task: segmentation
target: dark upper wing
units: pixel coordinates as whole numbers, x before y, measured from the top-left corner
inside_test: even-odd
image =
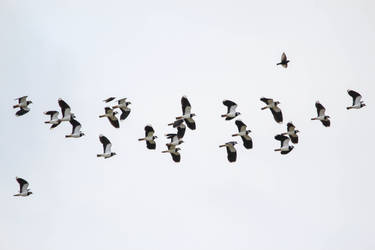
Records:
[[[181,120],[177,120],[172,123],[174,124],[172,124],[174,128],[175,128],[181,125],[184,121],[182,118]]]
[[[179,152],[175,152],[171,153],[172,158],[174,162],[180,162],[181,158],[181,156]]]
[[[295,126],[290,122],[288,122],[287,125],[287,131],[290,132],[294,131],[295,130]]]
[[[110,97],[104,100],[103,101],[103,102],[107,103],[112,101],[116,98],[114,97]]]
[[[152,126],[148,125],[144,127],[145,131],[145,137],[152,136],[153,136],[154,132],[154,128],[153,130]]]
[[[150,149],[156,149],[156,145],[155,141],[146,141],[147,148]]]
[[[315,104],[315,108],[316,106],[318,116],[323,115],[325,113],[325,109],[323,105],[318,102],[316,102]]]
[[[18,192],[22,193],[23,190],[25,185],[26,185],[26,189],[28,185],[29,185],[27,181],[21,178],[17,177],[16,179],[19,184],[20,188],[20,191]]]
[[[291,139],[292,143],[297,144],[298,142],[298,135],[296,134],[292,134],[294,135],[289,135],[290,139]]]
[[[359,104],[359,102],[362,97],[358,92],[351,90],[349,90],[347,91],[350,96],[352,97],[353,101],[353,107],[356,103],[356,99],[359,98],[358,102]]]
[[[326,127],[330,127],[330,120],[326,119],[328,120],[321,120],[322,124]]]
[[[235,162],[237,157],[237,153],[235,149],[234,146],[232,150],[229,148],[231,147],[226,147],[227,151],[227,158],[229,162]],[[232,151],[233,150],[234,148],[234,151]]]
[[[282,63],[286,63],[287,59],[287,57],[285,53],[286,52],[283,52],[281,57],[281,61]]]
[[[18,103],[20,104],[24,102],[26,102],[27,96],[22,96],[24,97],[16,98],[18,99]]]
[[[243,143],[244,147],[247,149],[251,149],[253,147],[253,143],[251,137],[250,137],[247,135],[243,136],[241,136]]]
[[[263,98],[260,98],[261,101],[268,105],[269,104],[273,102],[273,99],[269,98],[261,97]]]
[[[178,138],[183,138],[185,134],[186,128],[187,127],[183,124],[181,124],[181,125],[177,127],[177,134]]]
[[[191,118],[187,118],[189,119],[184,119],[186,124],[189,128],[189,129],[194,130],[196,129],[196,125],[194,120]]]
[[[245,124],[240,120],[236,120],[235,123],[237,127],[239,132],[241,132],[245,130],[246,130],[246,124]]]
[[[63,112],[67,109],[70,109],[70,107],[65,101],[60,98],[58,101],[58,103],[62,111],[63,114],[63,116],[65,112]]]
[[[130,113],[130,109],[126,110],[122,108],[120,108],[122,112],[121,117],[120,115],[120,120],[124,120],[128,117]]]
[[[106,146],[106,145],[110,144],[110,142],[108,138],[103,135],[99,136],[100,143],[101,142],[103,145],[104,151]]]
[[[276,107],[277,108],[271,108],[271,111],[276,122],[278,123],[282,123],[283,119],[282,112],[280,108]]]
[[[119,122],[119,121],[115,115],[114,115],[110,117],[108,117],[108,119],[112,125],[113,126],[116,128],[119,128],[120,127]]]
[[[191,109],[191,106],[189,101],[186,96],[183,96],[181,99],[182,110],[183,114],[190,113]]]
[[[30,110],[31,109],[26,109],[20,108],[20,110],[16,112],[16,116],[21,116],[29,112]]]
[[[71,123],[72,127],[72,134],[74,134],[74,131],[77,126],[81,126],[81,125],[78,121],[73,118],[71,118],[69,122]]]
[[[237,108],[237,104],[235,102],[228,100],[224,100],[223,103],[226,107],[227,105],[227,113],[229,113],[232,106],[236,106]]]

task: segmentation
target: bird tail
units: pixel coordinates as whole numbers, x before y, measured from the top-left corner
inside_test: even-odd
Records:
[[[238,132],[237,134],[233,134],[232,137],[239,136]]]
[[[352,107],[346,107],[347,110],[352,109]]]
[[[263,110],[267,109],[267,107],[262,107],[261,110]]]
[[[168,153],[168,151],[166,150],[164,151],[161,152],[163,153]]]
[[[168,126],[171,126],[175,123],[169,123]]]
[[[311,118],[311,120],[317,120],[317,118]]]
[[[50,123],[50,121],[46,121],[43,123],[48,124]]]
[[[280,151],[281,151],[281,149],[274,149],[274,151],[277,151],[275,152]]]
[[[119,108],[119,106],[117,105],[113,106],[112,105],[112,109]]]
[[[177,119],[175,120],[179,120],[183,118],[182,116],[180,116],[175,118]]]
[[[20,107],[20,105],[16,104],[18,105],[14,105],[13,107],[14,109]]]
[[[144,138],[139,138],[138,141],[142,141],[146,139]]]
[[[275,65],[281,65],[283,63],[278,63]]]
[[[221,145],[218,147],[225,147],[227,145],[223,144],[225,145]]]
[[[69,138],[73,136],[72,135],[65,135],[65,138]]]
[[[100,115],[99,118],[101,118],[105,117],[105,115]]]
[[[101,157],[102,155],[101,154],[97,154],[97,157]]]
[[[228,114],[225,114],[221,115],[221,117],[226,117],[227,115]]]

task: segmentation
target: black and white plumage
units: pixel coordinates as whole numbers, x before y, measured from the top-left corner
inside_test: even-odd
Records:
[[[235,148],[235,145],[238,143],[235,141],[231,141],[219,146],[220,147],[226,147],[227,153],[227,158],[229,162],[235,162],[237,157],[237,152]]]
[[[325,110],[325,108],[318,100],[315,104],[315,106],[317,110],[317,117],[313,118],[310,119],[313,120],[320,120],[325,127],[330,127],[330,119],[329,121],[330,116],[325,115],[326,108]]]
[[[154,136],[154,130],[152,126],[150,125],[148,125],[144,127],[145,133],[145,137],[137,140],[141,141],[145,140],[146,142],[147,148],[152,150],[156,149],[156,144],[155,140],[157,137],[158,136]]]
[[[285,68],[289,67],[288,66],[289,61],[290,62],[287,58],[286,54],[283,52],[281,58],[281,62],[277,63],[277,65],[281,65]]]
[[[111,152],[111,149],[112,145],[108,138],[103,135],[99,135],[99,139],[103,146],[103,154],[97,154],[97,157],[104,157],[106,159],[111,157],[117,154],[115,152]]]
[[[122,111],[121,115],[120,116],[120,120],[125,120],[129,115],[131,111],[131,109],[127,106],[131,104],[131,102],[126,102],[127,98],[123,98],[118,100],[118,105],[116,105],[112,107],[113,109],[118,108]]]
[[[168,150],[162,151],[162,153],[170,153],[170,155],[171,155],[174,162],[180,162],[181,158],[181,156],[179,152],[177,152],[181,150],[181,149],[176,147],[175,145],[167,144]]]
[[[267,106],[260,108],[263,110],[267,109],[268,107],[271,111],[275,121],[278,123],[282,123],[283,121],[282,111],[281,110],[277,105],[281,103],[278,101],[274,101],[273,99],[269,98],[262,97],[260,100],[266,104]]]
[[[113,127],[118,128],[120,127],[119,121],[117,117],[116,118],[117,111],[115,111],[109,107],[105,107],[105,114],[99,116],[99,118],[107,117],[110,122],[111,123]]]
[[[49,121],[45,121],[45,124],[51,124],[51,129],[53,128],[52,126],[54,125],[58,125],[60,122],[58,117],[59,113],[58,111],[46,111],[48,112],[44,112],[44,114],[50,116],[50,120]]]
[[[19,188],[19,193],[14,195],[15,196],[20,196],[25,197],[31,195],[32,193],[29,188],[28,190],[29,183],[27,181],[22,178],[16,177],[16,179],[19,185],[20,189]]]
[[[18,104],[14,105],[13,108],[20,108],[16,113],[15,115],[17,116],[21,116],[29,112],[30,111],[30,107],[29,109],[28,105],[32,104],[32,101],[28,101],[27,98],[27,96],[22,96],[24,97],[17,98],[14,100],[18,100]]]
[[[361,102],[362,97],[359,93],[353,90],[347,90],[348,94],[352,97],[353,101],[352,102],[352,106],[347,107],[347,110],[352,109],[359,109],[367,105],[362,101]]]
[[[182,118],[181,120],[177,120],[174,122],[167,125],[169,126],[173,126],[173,128],[177,128],[177,135],[179,138],[183,138],[185,134],[186,128],[185,123],[184,125],[184,121]]]
[[[67,138],[79,138],[85,135],[82,131],[81,133],[81,124],[76,120],[72,117],[70,121],[70,122],[72,126],[72,133],[68,135],[64,136]]]
[[[166,145],[174,145],[176,146],[181,144],[185,141],[183,141],[181,136],[180,138],[179,135],[175,133],[171,133],[164,135],[169,139],[172,141]]]
[[[114,100],[116,97],[110,97],[104,100],[103,101],[103,102],[108,103]]]
[[[225,120],[231,120],[241,114],[240,112],[236,112],[237,104],[235,102],[228,100],[224,100],[223,103],[227,108],[227,113],[222,115],[221,116],[221,117],[225,117]]]
[[[191,105],[189,101],[186,96],[183,96],[181,99],[181,103],[183,115],[175,118],[178,120],[179,120],[183,119],[189,129],[194,130],[196,129],[196,125],[194,120],[195,119],[191,118],[197,115],[193,113],[191,113]]]
[[[301,132],[300,131],[295,129],[295,127],[292,122],[288,122],[287,125],[287,131],[286,133],[282,133],[282,135],[288,135],[292,142],[292,143],[297,144],[298,142],[298,137],[297,133]]]
[[[284,155],[287,154],[293,150],[294,146],[290,145],[289,146],[289,141],[290,141],[289,137],[280,134],[275,136],[275,139],[281,142],[281,144],[280,148],[274,150],[274,151],[278,151],[282,154]]]
[[[252,139],[249,135],[249,133],[252,131],[245,128],[247,128],[246,124],[245,124],[240,120],[236,120],[235,123],[238,129],[238,133],[232,135],[233,137],[236,136],[241,136],[242,142],[243,140],[243,145],[246,149],[250,149],[253,147],[253,143]]]
[[[74,114],[72,112],[71,114],[71,109],[69,105],[63,100],[60,97],[58,100],[58,103],[61,109],[62,117],[62,118],[57,120],[57,121],[52,124],[51,129],[55,128],[56,127],[62,122],[70,121],[72,119],[70,118],[75,118]]]

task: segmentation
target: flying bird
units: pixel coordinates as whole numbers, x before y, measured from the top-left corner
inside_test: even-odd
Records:
[[[112,107],[113,109],[118,108],[122,111],[122,113],[120,117],[120,120],[124,120],[128,117],[129,113],[130,115],[131,109],[127,106],[132,103],[125,100],[128,98],[123,98],[118,100],[118,105],[116,105]]]
[[[260,100],[266,104],[267,106],[260,108],[263,110],[267,109],[268,107],[271,111],[275,121],[278,123],[282,123],[283,121],[282,111],[281,110],[277,105],[281,103],[278,101],[275,102],[273,99],[269,98],[262,97]]]
[[[283,155],[287,154],[293,150],[294,146],[290,145],[289,146],[289,141],[290,141],[289,137],[280,134],[275,136],[275,139],[281,142],[281,144],[280,148],[274,150],[274,151],[278,151]]]
[[[110,97],[104,100],[103,101],[103,102],[108,103],[114,100],[116,97]]]
[[[197,115],[193,113],[191,113],[191,105],[189,101],[186,96],[183,96],[181,99],[181,103],[183,115],[175,118],[178,120],[179,120],[183,119],[189,129],[194,130],[196,129],[196,125],[194,120],[195,119],[191,118]]]
[[[115,111],[109,107],[105,107],[105,114],[99,116],[99,118],[107,117],[110,122],[111,123],[113,127],[117,128],[121,127],[120,126],[117,116],[116,118],[117,111]]]
[[[319,101],[318,100],[315,104],[315,106],[317,110],[317,117],[315,118],[311,118],[311,120],[320,120],[325,127],[330,127],[330,119],[329,121],[330,116],[325,115],[325,112],[326,110],[322,104],[321,105]]]
[[[167,143],[168,150],[162,151],[162,153],[170,153],[170,155],[171,155],[174,162],[180,162],[181,158],[181,156],[179,152],[177,152],[181,150],[180,148],[176,148],[176,146],[174,145],[168,145]]]
[[[53,125],[58,125],[60,122],[58,117],[59,113],[58,111],[48,111],[43,113],[46,115],[49,115],[50,116],[50,120],[49,121],[45,121],[45,124],[51,124],[51,130],[53,127]]]
[[[227,158],[229,162],[235,162],[237,157],[237,152],[234,146],[238,143],[235,141],[231,141],[219,146],[220,147],[226,147],[227,153]]]
[[[283,51],[281,58],[281,62],[279,63],[277,63],[277,65],[281,65],[285,68],[289,67],[288,66],[288,63],[291,61],[287,60],[287,57],[285,53]]]
[[[22,178],[16,177],[17,182],[18,182],[20,187],[19,192],[20,193],[13,195],[16,196],[20,196],[25,197],[31,195],[32,193],[29,188],[28,190],[29,183],[27,181]]]
[[[51,129],[52,129],[58,126],[60,123],[65,121],[66,122],[71,120],[71,118],[75,118],[75,116],[72,112],[71,114],[71,109],[69,105],[63,100],[60,97],[58,100],[58,103],[61,109],[62,117],[62,118],[57,120],[57,121],[52,124]]]
[[[348,94],[352,97],[353,101],[352,106],[347,107],[347,110],[352,109],[359,109],[367,105],[362,101],[361,102],[362,97],[359,93],[353,90],[347,90]]]
[[[146,142],[147,148],[152,150],[156,148],[156,144],[155,140],[157,137],[158,136],[154,136],[154,130],[152,126],[150,125],[148,125],[144,127],[145,133],[145,137],[143,138],[138,139],[138,141],[142,141],[145,140]]]
[[[241,136],[242,142],[243,140],[243,145],[246,149],[250,149],[253,147],[253,143],[252,139],[248,134],[252,131],[250,130],[246,130],[247,126],[240,120],[236,120],[235,123],[238,129],[238,133],[232,135],[233,137],[236,136]]]
[[[298,137],[297,133],[301,132],[300,131],[295,129],[295,127],[292,122],[288,122],[287,125],[287,132],[285,133],[280,134],[283,135],[288,135],[292,142],[292,143],[297,144],[298,142]]]
[[[78,121],[73,118],[71,118],[70,122],[72,126],[72,133],[68,135],[64,136],[67,138],[79,138],[85,135],[82,131],[81,133],[81,125]]]
[[[24,97],[17,98],[14,100],[18,100],[18,104],[14,105],[13,108],[19,108],[21,109],[17,111],[15,115],[17,116],[21,116],[29,112],[30,110],[31,109],[27,106],[29,105],[33,102],[31,101],[27,101],[27,96],[22,96]]]
[[[240,112],[236,112],[237,104],[235,102],[228,100],[224,100],[223,103],[227,108],[227,113],[222,115],[221,116],[221,117],[225,117],[225,120],[231,120],[241,114]]]
[[[103,154],[97,154],[97,157],[104,157],[106,159],[111,157],[117,154],[115,152],[111,152],[111,149],[112,145],[108,138],[103,135],[99,135],[99,139],[103,146]]]
[[[184,142],[181,137],[177,136],[179,135],[174,133],[170,133],[165,135],[167,138],[171,140],[171,142],[166,145],[174,145],[176,146],[182,144]]]

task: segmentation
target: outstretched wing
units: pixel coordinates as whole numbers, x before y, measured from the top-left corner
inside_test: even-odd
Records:
[[[16,112],[16,116],[21,116],[29,112],[31,110],[28,108],[20,108],[20,110]]]
[[[229,145],[226,147],[227,151],[227,158],[229,162],[235,162],[237,157],[237,153],[236,150],[233,145]]]
[[[16,178],[16,179],[19,184],[20,188],[19,192],[22,193],[28,192],[27,191],[27,187],[28,189],[29,183],[25,180],[21,178],[17,177]]]
[[[273,103],[273,99],[269,98],[261,97],[263,98],[260,98],[261,101],[268,105],[272,103]]]
[[[319,104],[321,103],[317,101],[315,104],[317,111],[318,118],[320,116],[324,116],[325,114],[325,112],[326,110],[322,104]]]
[[[120,108],[122,112],[121,117],[120,115],[120,120],[124,120],[128,117],[130,113],[130,109],[128,108],[126,109]]]
[[[191,105],[189,101],[186,96],[183,96],[181,99],[182,111],[184,115],[186,114],[190,114],[191,112]]]
[[[195,130],[196,129],[196,125],[194,119],[190,118],[186,118],[188,119],[184,119],[184,120],[186,124],[191,130]]]
[[[251,149],[253,146],[252,138],[250,136],[246,135],[245,136],[241,136],[243,142],[243,146],[247,149]]]
[[[236,120],[235,123],[237,127],[239,132],[241,132],[245,131],[247,126],[240,120]]]
[[[73,118],[72,119],[71,117],[70,122],[72,126],[72,134],[79,134],[79,133],[81,129],[81,125],[78,121]]]
[[[144,129],[145,129],[145,137],[149,137],[153,136],[154,132],[154,130],[151,125],[146,125]]]
[[[362,97],[358,92],[351,90],[349,90],[347,91],[350,96],[351,96],[353,100],[353,104],[352,104],[353,106],[360,103],[360,102],[362,98]]]
[[[237,109],[237,104],[235,102],[228,100],[224,100],[223,103],[227,108],[227,113],[230,113],[231,111],[235,111],[236,107]]]
[[[283,118],[281,109],[279,107],[275,106],[276,107],[271,108],[271,111],[273,115],[274,119],[277,123],[281,123],[283,122]]]

